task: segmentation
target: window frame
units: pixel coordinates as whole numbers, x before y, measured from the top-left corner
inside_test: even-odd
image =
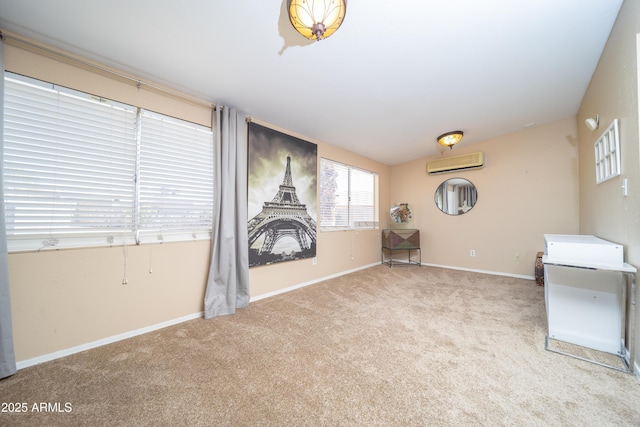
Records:
[[[617,176],[621,175],[621,159],[619,133],[618,119],[616,118],[603,133],[594,144],[596,181],[596,184],[600,184]]]
[[[211,128],[147,110],[141,109],[139,113],[140,125],[137,176],[136,203],[136,243],[147,243],[171,241],[206,240],[211,239],[214,213],[214,137]],[[159,223],[151,220],[152,215],[144,215],[152,209],[157,209],[164,220]],[[159,122],[160,126],[145,127],[145,119]],[[159,190],[161,194],[149,202],[150,194]],[[171,152],[164,148],[170,145],[177,149]],[[178,159],[170,155],[178,152],[182,155]],[[175,197],[166,197],[166,191],[172,192]],[[184,222],[175,221],[180,217],[185,218]],[[149,223],[159,224],[155,227],[148,227]],[[193,137],[186,142],[188,135]],[[206,142],[210,142],[210,146],[206,147]],[[181,128],[184,132],[178,133]],[[205,222],[209,227],[204,227]],[[169,137],[170,132],[173,138]]]
[[[84,107],[88,108],[89,104],[97,105],[98,109],[109,106],[126,110],[128,114],[133,114],[133,121],[128,121],[126,125],[134,128],[123,138],[129,151],[124,150],[122,157],[118,157],[117,150],[123,150],[111,139],[104,140],[109,149],[106,157],[120,158],[118,166],[124,163],[121,181],[130,182],[126,185],[132,187],[132,199],[124,202],[123,206],[118,205],[116,221],[120,226],[115,231],[96,227],[93,223],[88,227],[81,225],[67,233],[60,229],[52,229],[48,232],[38,229],[26,228],[21,231],[14,227],[17,222],[7,224],[7,240],[9,252],[19,252],[49,249],[85,248],[173,241],[209,240],[212,234],[214,189],[215,147],[214,133],[211,128],[132,105],[110,100],[70,88],[6,71],[2,74],[5,81],[10,80],[35,88],[36,94],[31,94],[37,99],[38,90],[51,91],[45,96],[54,97],[68,96],[80,98],[78,110],[52,119],[44,117],[40,120],[34,111],[21,112],[19,103],[13,103],[9,106],[12,114],[22,120],[23,113],[28,121],[33,116],[35,125],[44,124],[47,132],[54,128],[54,120],[75,119],[84,115]],[[210,203],[210,208],[205,215],[203,209],[197,213],[205,221],[195,221],[198,225],[163,231],[162,224],[157,231],[150,229],[141,240],[140,233],[140,218],[141,180],[147,179],[141,176],[140,164],[141,146],[144,148],[146,127],[141,126],[145,114],[151,115],[176,123],[190,131],[205,133],[204,140],[199,141],[201,148],[208,144],[209,160],[204,161],[206,172],[211,178],[197,193],[195,201],[202,200],[201,207]],[[22,182],[4,182],[6,203],[13,196],[15,201],[9,203],[10,210],[20,206],[21,201],[15,198],[18,191],[16,185],[24,185],[23,197],[30,197],[29,185],[35,190],[47,187],[49,182],[46,173],[57,173],[58,163],[57,157],[44,167],[48,167],[43,178],[36,185],[36,176],[30,177],[20,171],[21,163],[29,162],[29,149],[22,149],[22,154],[27,156],[21,158],[19,154],[8,161],[5,154],[20,143],[13,142],[3,145],[2,169],[5,178],[11,174],[23,174]],[[57,134],[47,141],[41,142],[46,138],[46,132],[39,132],[35,129],[31,134],[33,140],[45,147],[52,153],[59,151],[73,136],[65,138],[65,133],[59,140]],[[66,196],[72,201],[81,202],[86,198],[90,199],[97,195],[90,190],[85,193],[73,189],[83,183],[84,178],[79,172],[71,178],[72,186]],[[31,124],[14,120],[8,127],[5,119],[4,133],[13,132],[11,139],[18,141]],[[98,147],[93,133],[75,144],[84,152],[85,159],[94,159],[94,147]],[[103,225],[110,221],[104,200],[91,213],[98,223]],[[96,171],[91,170],[86,173],[96,173],[96,180],[107,189],[97,191],[107,193],[111,190],[110,186],[103,183],[108,181],[100,167],[95,167]],[[80,204],[69,203],[62,211],[66,218],[72,218],[81,211]],[[5,117],[7,116],[7,89],[5,84]],[[50,192],[52,198],[56,198],[57,184]],[[45,214],[48,222],[54,214],[50,210]],[[10,173],[5,170],[9,162],[13,169]],[[54,157],[57,155],[45,153],[44,156]],[[80,129],[84,130],[84,123],[79,123]],[[190,171],[195,168],[188,167],[183,169]],[[19,88],[10,95],[18,94]],[[67,169],[76,170],[74,165]],[[189,179],[185,186],[191,185]],[[122,226],[121,222],[131,225]],[[152,234],[154,238],[145,238]],[[28,98],[29,93],[23,95]],[[64,220],[66,224],[71,222]]]
[[[379,228],[379,177],[377,173],[345,163],[321,157],[320,162],[320,173],[319,218],[318,225],[321,232],[341,231],[350,230],[370,230]],[[346,177],[340,177],[344,180],[346,178],[347,193],[346,198],[346,205],[340,205],[343,210],[346,208],[347,216],[346,223],[343,219],[338,225],[334,224],[327,224],[330,214],[325,211],[325,205],[326,201],[323,199],[327,190],[327,184],[324,174],[325,166],[333,165],[337,170],[338,174],[346,172]],[[364,177],[369,176],[373,180],[370,196],[371,205],[364,208],[372,210],[369,218],[361,218],[362,211],[355,210],[353,205],[355,188],[353,188],[354,174],[363,174]],[[332,185],[340,185],[338,182]]]

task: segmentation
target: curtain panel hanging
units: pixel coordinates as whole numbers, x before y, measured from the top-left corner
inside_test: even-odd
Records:
[[[214,214],[212,234],[212,252],[204,303],[204,319],[235,313],[236,309],[248,306],[249,300],[249,285],[247,217],[247,126],[245,116],[237,113],[234,109],[219,106],[214,110],[213,125],[215,136],[215,145]]]
[[[16,371],[16,364],[13,344],[12,323],[11,308],[9,290],[8,261],[4,207],[4,184],[3,180],[4,172],[4,143],[0,144],[0,378],[4,378],[14,374]],[[4,98],[4,41],[0,38],[0,69],[3,73],[0,79],[0,142],[4,139]]]

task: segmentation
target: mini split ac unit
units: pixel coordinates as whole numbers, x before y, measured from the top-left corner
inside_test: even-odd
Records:
[[[483,152],[477,152],[468,154],[443,158],[427,162],[427,168],[426,166],[427,173],[432,174],[452,172],[456,171],[482,168],[484,165],[484,156]]]

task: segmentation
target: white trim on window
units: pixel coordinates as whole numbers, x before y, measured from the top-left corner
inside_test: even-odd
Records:
[[[138,238],[139,242],[151,242],[196,239],[210,239],[213,215],[213,134],[210,128],[144,110],[141,115],[140,150],[139,173]]]
[[[332,160],[321,158],[320,165],[320,218],[319,225],[321,231],[332,231],[358,229],[366,229],[379,228],[377,207],[378,193],[378,174]]]
[[[213,133],[209,128],[33,79],[5,72],[4,164],[5,210],[9,251],[17,251],[115,245],[165,241],[210,239],[213,214]]]
[[[621,174],[621,164],[620,147],[618,127],[618,119],[615,119],[594,144],[595,156],[596,178],[596,183],[599,184]]]
[[[135,190],[135,140],[136,108],[93,97],[53,85],[13,75],[5,79],[4,171],[5,197],[5,211],[8,246],[10,250],[95,246],[133,242],[133,205]]]

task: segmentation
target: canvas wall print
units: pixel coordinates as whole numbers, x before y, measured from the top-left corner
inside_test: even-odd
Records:
[[[316,257],[317,174],[317,145],[254,123],[249,123],[248,150],[248,210],[249,266],[253,267],[275,263]]]

